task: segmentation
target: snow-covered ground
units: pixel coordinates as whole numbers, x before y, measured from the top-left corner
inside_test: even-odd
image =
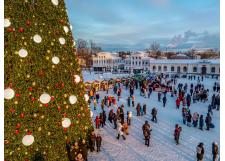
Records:
[[[167,104],[165,108],[163,108],[162,103],[157,101],[157,93],[153,92],[150,99],[141,97],[138,89],[135,93],[136,100],[134,104],[141,103],[142,106],[145,102],[147,105],[147,116],[136,116],[136,112],[135,108],[127,107],[127,103],[126,99],[130,93],[123,88],[121,100],[118,103],[118,105],[125,104],[125,119],[126,117],[126,111],[132,111],[133,115],[129,131],[130,135],[126,136],[126,140],[116,140],[117,130],[113,129],[113,125],[107,120],[106,126],[104,128],[100,128],[96,133],[100,133],[103,139],[102,143],[101,152],[89,152],[88,160],[91,161],[159,161],[192,161],[196,160],[196,147],[199,142],[203,142],[205,149],[204,161],[212,161],[211,148],[212,141],[216,141],[219,145],[220,139],[220,115],[219,111],[213,110],[212,121],[215,126],[215,128],[208,131],[202,131],[197,128],[185,126],[182,121],[181,108],[178,111],[175,107],[175,97],[170,97],[170,94],[167,95]],[[208,78],[202,83],[210,90],[209,102],[203,103],[199,102],[194,104],[192,103],[190,108],[192,113],[197,112],[204,115],[204,120],[206,115],[208,105],[211,100],[211,97],[213,93],[212,88],[214,82],[219,80]],[[148,120],[153,129],[151,134],[150,147],[145,147],[142,132],[142,126],[146,120]],[[176,146],[173,135],[174,129],[176,123],[182,126],[182,130],[180,140],[180,144]],[[151,109],[156,106],[158,110],[158,123],[154,123],[150,121],[151,117]],[[198,81],[189,81],[191,80],[181,78],[177,81],[183,83],[187,82],[188,84],[192,83],[196,84]],[[84,80],[94,80],[96,75],[89,75],[84,73]],[[98,115],[101,110],[99,102],[97,111],[93,111],[93,104],[91,104],[91,108],[94,113],[93,120],[97,114]],[[107,92],[99,92],[101,97],[105,96]],[[108,111],[114,107],[109,108],[105,108],[108,118]],[[112,95],[113,92],[111,88],[108,95]]]
[[[107,80],[111,78],[117,78],[126,77],[130,75],[128,74],[121,73],[119,74],[113,74],[110,72],[99,73],[95,72],[92,71],[91,73],[88,71],[84,71],[82,72],[83,74],[83,78],[86,83],[86,81],[101,80],[105,80],[103,79]]]

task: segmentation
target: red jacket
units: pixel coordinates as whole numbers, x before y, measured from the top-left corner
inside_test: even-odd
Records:
[[[97,115],[95,120],[96,126],[98,125],[100,125],[100,119]]]
[[[176,105],[179,106],[180,106],[180,99],[178,97],[176,100]]]

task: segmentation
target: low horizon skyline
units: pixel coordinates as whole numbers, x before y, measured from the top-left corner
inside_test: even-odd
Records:
[[[173,49],[210,48],[220,50],[220,1],[202,0],[195,1],[195,0],[184,1],[172,0],[125,0],[121,1],[117,0],[109,0],[106,2],[99,0],[94,1],[90,0],[83,1],[79,0],[74,1],[66,0],[66,5],[68,10],[68,14],[70,22],[73,27],[73,34],[76,39],[81,38],[87,40],[92,40],[98,44],[104,49],[111,50],[116,50],[121,49],[125,50],[129,48],[129,50],[144,49],[148,48],[153,41],[160,43],[160,46],[164,48]]]

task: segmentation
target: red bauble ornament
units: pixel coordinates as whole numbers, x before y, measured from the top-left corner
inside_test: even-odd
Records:
[[[17,122],[16,129],[18,129],[22,126],[20,125],[22,124],[18,123]]]
[[[20,97],[20,94],[16,93],[18,94],[15,94],[16,97]]]
[[[15,130],[15,134],[18,135],[19,134],[19,130]]]
[[[65,86],[64,82],[63,84],[62,82],[61,87],[64,88]]]
[[[55,100],[54,96],[51,96],[51,101],[54,101]]]
[[[24,28],[20,27],[19,30],[20,33],[23,33],[24,32]]]
[[[33,97],[30,99],[34,102],[36,99]]]
[[[64,112],[63,117],[67,117],[67,114],[65,113]]]
[[[14,30],[14,28],[12,27],[8,27],[7,30],[7,32],[13,32]]]
[[[31,23],[28,19],[26,22],[27,27],[28,25],[29,27]]]
[[[20,116],[20,118],[24,118],[24,113],[21,113]]]
[[[77,117],[80,118],[81,114],[78,114]]]
[[[27,133],[27,135],[31,135],[32,133],[32,132],[28,130]]]
[[[31,91],[34,89],[31,87],[29,87],[28,90]]]
[[[10,108],[10,112],[13,113],[15,112],[15,109],[14,108]]]
[[[63,128],[63,131],[66,132],[67,132],[67,128]]]
[[[61,107],[59,105],[57,109],[59,110],[57,111],[61,111]]]
[[[48,107],[48,104],[44,104],[45,107]]]
[[[63,19],[61,19],[60,22],[62,24],[64,24],[65,23]]]

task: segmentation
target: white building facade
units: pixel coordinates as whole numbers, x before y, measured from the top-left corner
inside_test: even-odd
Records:
[[[170,73],[193,74],[200,74],[219,75],[220,71],[220,60],[218,59],[155,59],[148,57],[148,54],[144,52],[136,52],[132,53],[129,57],[128,55],[127,58],[123,59],[116,54],[112,54],[107,52],[100,52],[102,53],[98,53],[96,57],[93,57],[93,68],[96,70],[101,68],[102,70],[100,71],[124,71],[133,73],[134,72],[140,72],[149,71],[153,73]]]
[[[97,53],[97,55],[92,57],[93,61],[93,67],[94,71],[104,71],[102,72],[108,71],[112,72],[113,71],[118,71],[119,69],[123,69],[124,67],[124,62],[122,58],[118,56],[118,54],[117,53],[101,52],[99,53]]]

